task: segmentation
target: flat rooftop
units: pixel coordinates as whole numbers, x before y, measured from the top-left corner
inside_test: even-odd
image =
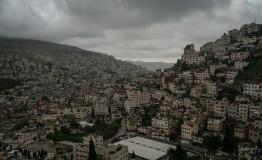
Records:
[[[128,146],[128,151],[130,154],[134,152],[136,155],[142,158],[150,160],[157,160],[162,157],[166,155],[169,148],[173,148],[176,149],[176,146],[162,142],[149,139],[142,137],[137,136],[132,138],[131,138],[120,141],[115,143],[116,144],[120,144]]]

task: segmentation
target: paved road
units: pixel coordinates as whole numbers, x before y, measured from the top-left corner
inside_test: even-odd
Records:
[[[188,144],[181,144],[182,148],[183,149],[190,152],[194,153],[201,154],[207,153],[207,150],[203,148],[196,146],[195,146]]]

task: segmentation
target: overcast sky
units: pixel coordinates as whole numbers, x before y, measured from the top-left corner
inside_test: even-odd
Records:
[[[217,38],[224,32],[234,28],[239,28],[243,24],[252,22],[256,19],[257,23],[262,23],[262,0],[0,0],[0,36],[27,38],[45,40],[73,45],[86,49],[106,53],[112,55],[119,59],[132,60],[174,62],[182,54],[182,50],[187,43],[195,43],[198,49],[204,42],[213,41]]]

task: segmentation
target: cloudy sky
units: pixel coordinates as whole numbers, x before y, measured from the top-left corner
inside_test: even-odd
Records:
[[[198,49],[204,42],[213,41],[217,38],[224,32],[230,29],[239,28],[242,24],[252,22],[256,19],[257,23],[262,23],[262,16],[261,12],[262,4],[262,0],[0,0],[0,35],[10,37],[30,38],[50,41],[78,46],[86,49],[110,54],[120,59],[129,60],[175,62],[178,57],[182,54],[182,50],[185,45],[189,43],[195,43]]]

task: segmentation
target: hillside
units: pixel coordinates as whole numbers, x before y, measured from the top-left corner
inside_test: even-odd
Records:
[[[36,40],[2,38],[0,39],[0,78],[3,82],[2,84],[6,84],[6,79],[17,81],[16,84],[22,84],[29,87],[33,84],[35,88],[32,92],[37,93],[44,93],[43,90],[46,90],[48,94],[53,94],[51,90],[56,89],[60,91],[68,87],[68,90],[74,90],[77,88],[87,88],[87,86],[107,84],[113,84],[117,81],[124,79],[128,79],[135,75],[143,73],[145,71],[140,67],[130,63],[117,60],[112,56],[100,53],[84,50],[76,47],[48,42]],[[47,85],[51,88],[45,87],[44,86]],[[66,87],[60,87],[65,85]]]
[[[151,71],[156,71],[154,70],[160,69],[162,70],[170,67],[174,64],[172,63],[156,62],[152,62],[136,61],[127,61],[130,63],[141,66]]]

